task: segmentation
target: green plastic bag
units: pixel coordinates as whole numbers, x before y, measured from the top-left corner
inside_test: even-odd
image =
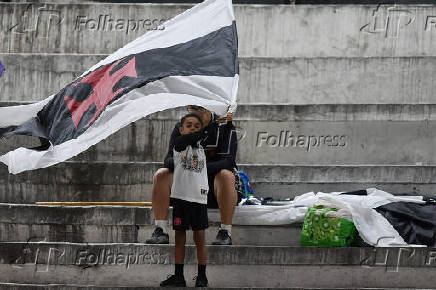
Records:
[[[301,237],[301,246],[333,246],[337,247],[352,246],[356,244],[357,231],[354,223],[346,219],[341,218],[327,217],[324,215],[329,212],[338,210],[334,208],[325,208],[322,206],[316,206],[308,210],[305,216]]]

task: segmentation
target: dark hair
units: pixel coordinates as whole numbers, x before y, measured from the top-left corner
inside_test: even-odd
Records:
[[[180,123],[181,125],[179,126],[183,126],[186,119],[190,117],[192,117],[197,118],[201,125],[203,126],[201,118],[197,115],[192,113],[190,113],[186,115],[181,118]]]

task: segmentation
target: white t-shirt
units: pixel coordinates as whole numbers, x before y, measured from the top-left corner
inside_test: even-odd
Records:
[[[194,148],[189,145],[181,153],[173,149],[174,170],[173,181],[171,189],[171,197],[180,199],[191,202],[195,202],[203,204],[207,204],[207,197],[209,189],[206,162],[206,156],[202,147]]]

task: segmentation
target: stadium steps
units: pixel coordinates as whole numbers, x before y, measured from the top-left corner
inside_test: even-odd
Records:
[[[240,81],[238,91],[238,102],[243,103],[265,103],[274,104],[291,103],[295,105],[318,104],[407,104],[413,103],[435,104],[433,91],[436,80],[436,56],[376,57],[320,57],[301,57],[240,57]],[[0,57],[6,69],[5,73],[0,79],[0,96],[2,101],[38,101],[58,92],[62,88],[106,56],[105,54],[66,54],[0,53]]]
[[[238,140],[237,162],[243,164],[343,165],[436,165],[436,156],[433,144],[436,142],[436,104],[323,104],[319,105],[259,104],[239,104],[234,123]],[[174,126],[187,111],[182,109],[159,112],[125,127],[73,159],[77,161],[109,161],[124,162],[163,161],[166,155],[170,136]],[[29,148],[40,145],[39,139],[25,136],[15,136],[6,140],[0,140],[0,155],[21,146]]]
[[[288,287],[327,288],[428,288],[434,287],[434,281],[430,278],[434,272],[434,249],[422,248],[409,249],[399,248],[389,248],[351,247],[345,248],[283,247],[235,245],[233,246],[208,246],[209,261],[208,266],[208,276],[211,287],[263,287],[284,288]],[[102,286],[137,286],[154,287],[173,271],[173,245],[148,245],[133,243],[120,243],[112,244],[98,243],[2,242],[0,246],[0,269],[5,283],[97,285]],[[185,261],[185,276],[190,287],[195,282],[190,279],[196,274],[195,246],[188,246]]]
[[[56,285],[39,285],[31,284],[9,283],[0,283],[0,287],[3,289],[18,290],[37,290],[43,288],[53,290],[70,290],[74,289],[87,290],[98,290],[102,289],[117,290],[137,290],[141,289],[148,290],[157,290],[162,288],[156,287],[126,287],[88,286],[78,286]],[[418,288],[334,288],[337,290],[414,290]],[[263,290],[284,289],[282,288],[274,288],[270,287],[266,288],[254,287],[229,287],[223,288],[209,287],[210,290],[232,289],[255,290]],[[332,288],[312,288],[290,287],[286,287],[286,289],[295,290],[329,290]],[[174,288],[170,287],[166,289],[183,289],[181,288]]]
[[[51,242],[96,243],[142,243],[151,236],[154,229],[154,219],[151,207],[129,206],[68,206],[24,204],[0,203],[0,242],[38,242],[42,241]],[[300,245],[301,224],[297,223],[293,225],[273,226],[248,226],[234,225],[232,231],[232,240],[235,245],[268,246],[296,246]],[[206,232],[207,241],[210,245],[215,238],[219,224],[215,218],[219,216],[218,209],[209,209],[210,225]],[[168,228],[171,229],[172,209],[169,210]],[[169,232],[171,242],[174,243],[174,230]],[[193,245],[192,235],[188,234],[188,243]]]
[[[44,169],[29,171],[16,175],[8,174],[5,166],[0,167],[0,202],[21,203],[32,203],[38,201],[151,201],[150,191],[153,173],[163,165],[159,162],[76,162],[70,161]],[[263,197],[284,198],[291,198],[310,191],[351,191],[375,187],[396,194],[410,193],[436,196],[434,191],[436,171],[436,166],[396,165],[389,166],[379,165],[333,165],[327,166],[305,165],[288,165],[242,164],[238,167],[247,172],[252,181],[256,195]]]
[[[413,193],[435,196],[436,167],[434,149],[435,102],[434,97],[436,28],[432,19],[436,13],[435,5],[396,5],[235,5],[235,12],[238,24],[241,79],[238,111],[234,123],[245,131],[246,136],[240,140],[238,162],[249,175],[257,195],[286,199],[311,191],[347,191],[376,187],[396,194]],[[71,289],[77,285],[107,289],[124,286],[154,288],[173,271],[173,245],[147,246],[142,243],[152,230],[152,211],[146,207],[84,207],[34,206],[34,201],[149,201],[152,176],[161,163],[171,130],[183,111],[157,113],[129,126],[72,160],[52,167],[13,175],[8,174],[5,166],[0,166],[0,208],[0,289]],[[435,249],[377,248],[361,247],[339,248],[299,248],[300,224],[289,226],[259,227],[233,226],[234,246],[208,246],[209,258],[208,274],[211,286],[238,289],[279,289],[379,289],[434,288]],[[190,7],[190,4],[140,4],[78,3],[51,1],[51,3],[0,3],[3,27],[18,27],[0,34],[0,59],[5,62],[6,72],[0,80],[0,99],[9,102],[35,102],[55,93],[93,64],[146,31],[142,29],[118,31],[102,28],[92,29],[81,21],[97,20],[102,15],[125,20],[168,19]],[[278,135],[287,129],[304,136],[337,134],[350,136],[347,150],[338,151],[323,147],[304,148],[255,145],[259,132]],[[17,147],[38,145],[37,141],[13,138],[0,144],[0,154]],[[189,245],[187,255],[186,277],[192,287],[191,278],[196,271],[194,247]],[[51,11],[50,19],[63,18],[58,24],[26,26],[36,20],[45,21],[42,7]],[[120,255],[117,265],[99,260],[104,249]],[[142,253],[143,263],[125,263],[130,253]],[[415,20],[405,26],[395,25],[398,17],[403,20],[412,14]],[[215,233],[217,225],[214,221],[207,232],[209,244]],[[390,20],[384,31],[372,25]]]
[[[79,286],[57,285],[39,285],[31,284],[9,283],[0,283],[1,289],[20,290],[37,290],[42,288],[46,289],[55,290],[70,290],[74,289],[87,290],[98,290],[102,289],[117,290],[157,290],[162,288],[156,287],[114,287],[100,286],[102,287],[94,286]],[[255,290],[263,290],[284,289],[282,288],[274,288],[270,287],[266,288],[254,287],[231,287],[223,288],[209,287],[210,290],[232,289]],[[334,288],[340,290],[414,290],[418,288]],[[332,288],[314,288],[288,287],[285,289],[296,290],[328,290]],[[175,288],[169,287],[168,289],[183,289],[181,288]]]
[[[436,5],[397,5],[386,5],[235,5],[235,16],[238,24],[239,50],[239,57],[277,57],[281,58],[292,57],[381,57],[436,56],[435,44],[436,38],[432,36],[436,30],[431,17],[435,15]],[[156,27],[149,25],[140,29],[139,20],[149,19],[159,23],[171,18],[192,6],[188,4],[129,4],[87,3],[74,4],[60,3],[35,4],[29,7],[29,3],[0,3],[0,13],[5,15],[3,21],[11,30],[0,35],[0,53],[35,53],[109,54],[146,32]],[[136,27],[131,23],[118,30],[108,24],[108,17],[113,20],[120,20],[126,24],[129,19],[136,21]],[[387,29],[379,28],[380,22],[386,21],[387,12],[396,14],[391,15]],[[415,19],[409,23],[403,16],[399,28],[397,20],[402,15]],[[32,25],[38,17],[44,22],[37,27]],[[24,14],[31,18],[27,22],[22,20]],[[47,10],[39,9],[45,5]],[[52,18],[46,16],[53,13]],[[48,25],[50,19],[54,22]]]

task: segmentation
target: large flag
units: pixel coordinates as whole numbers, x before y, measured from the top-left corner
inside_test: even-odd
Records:
[[[39,151],[23,148],[19,148],[0,157],[0,161],[7,165],[10,173],[18,173],[28,170],[47,167],[66,160],[77,155],[132,122],[158,111],[188,105],[197,105],[202,106],[221,115],[225,114],[229,104],[234,112],[236,105],[236,96],[239,77],[238,73],[237,38],[236,24],[231,0],[206,0],[163,24],[158,30],[145,34],[117,51],[95,65],[59,92],[38,103],[29,105],[0,108],[0,138],[18,134],[34,136],[49,140],[51,147],[45,151]]]

